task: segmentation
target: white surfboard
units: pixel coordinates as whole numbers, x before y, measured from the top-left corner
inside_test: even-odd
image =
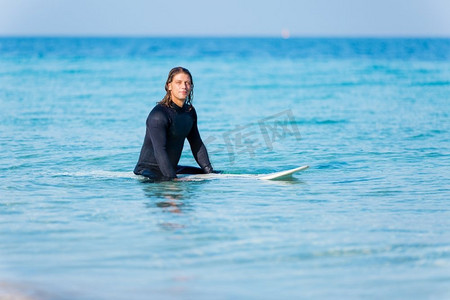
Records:
[[[310,167],[306,165],[299,167],[295,168],[277,172],[265,174],[231,174],[223,173],[215,174],[217,173],[203,174],[179,174],[176,180],[179,181],[199,181],[213,179],[253,178],[260,180],[288,180],[292,178],[293,174],[305,170]],[[74,176],[104,178],[134,178],[145,179],[145,177],[138,175],[134,175],[133,172],[126,172],[108,171],[96,170],[92,171],[69,173],[65,173],[53,174],[56,176]]]
[[[288,180],[292,178],[293,174],[305,170],[310,167],[306,165],[299,167],[295,168],[277,172],[265,174],[228,174],[224,173],[216,174],[213,173],[209,174],[179,174],[177,180],[182,181],[195,181],[211,179],[215,179],[238,178],[252,178],[260,180]]]
[[[295,168],[283,171],[277,172],[259,176],[259,179],[268,180],[281,180],[291,178],[293,174],[307,169],[310,167],[306,165],[304,166],[302,166]]]

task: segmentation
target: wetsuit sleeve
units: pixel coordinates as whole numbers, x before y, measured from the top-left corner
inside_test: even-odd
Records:
[[[169,158],[166,147],[167,139],[167,129],[169,125],[169,120],[167,116],[161,111],[152,111],[147,120],[147,126],[153,147],[155,158],[158,164],[159,169],[165,178],[170,179],[175,178],[176,174],[175,170],[171,164]]]
[[[194,117],[194,123],[190,132],[187,137],[188,141],[189,141],[192,153],[195,159],[199,165],[205,173],[212,173],[213,171],[206,148],[200,136],[197,125],[197,116],[195,110],[193,111]]]

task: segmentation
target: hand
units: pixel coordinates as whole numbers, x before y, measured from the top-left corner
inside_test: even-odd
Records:
[[[211,165],[208,166],[203,168],[204,173],[208,174],[211,173],[218,174],[222,173],[222,171],[218,171],[213,169]]]
[[[203,172],[206,174],[211,173],[215,172],[214,171],[211,165],[210,164],[207,166],[203,167]]]

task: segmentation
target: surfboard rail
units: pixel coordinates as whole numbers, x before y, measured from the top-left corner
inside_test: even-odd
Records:
[[[179,181],[198,181],[216,179],[251,178],[259,180],[290,180],[295,173],[308,169],[310,167],[307,165],[302,166],[287,170],[272,173],[264,174],[235,174],[223,173],[215,174],[217,173],[205,174],[179,174],[176,180]],[[145,180],[146,178],[140,175],[135,175],[131,172],[109,171],[96,170],[92,171],[69,173],[61,173],[56,176],[84,176],[100,178],[136,178]]]
[[[267,180],[281,180],[291,178],[294,173],[302,171],[307,169],[310,167],[307,165],[303,166],[283,171],[271,173],[269,174],[260,175],[259,174],[258,179]]]
[[[307,169],[309,168],[308,164],[303,166],[297,167],[295,168],[277,172],[265,174],[229,174],[225,173],[219,174],[191,174],[193,175],[185,174],[180,176],[177,180],[182,181],[191,181],[213,179],[240,178],[252,178],[260,180],[288,180],[292,178],[293,174]]]

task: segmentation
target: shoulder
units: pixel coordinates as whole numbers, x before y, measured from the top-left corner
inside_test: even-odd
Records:
[[[197,114],[195,109],[194,106],[190,105],[189,107],[188,105],[187,111],[195,118],[197,118]]]
[[[168,122],[169,120],[169,115],[168,108],[163,105],[158,103],[152,110],[149,115],[147,119],[147,123],[151,123],[153,124],[157,123],[159,124],[163,123],[163,124]]]
[[[159,103],[151,110],[149,116],[156,117],[167,116],[169,112],[168,113],[169,108]]]

